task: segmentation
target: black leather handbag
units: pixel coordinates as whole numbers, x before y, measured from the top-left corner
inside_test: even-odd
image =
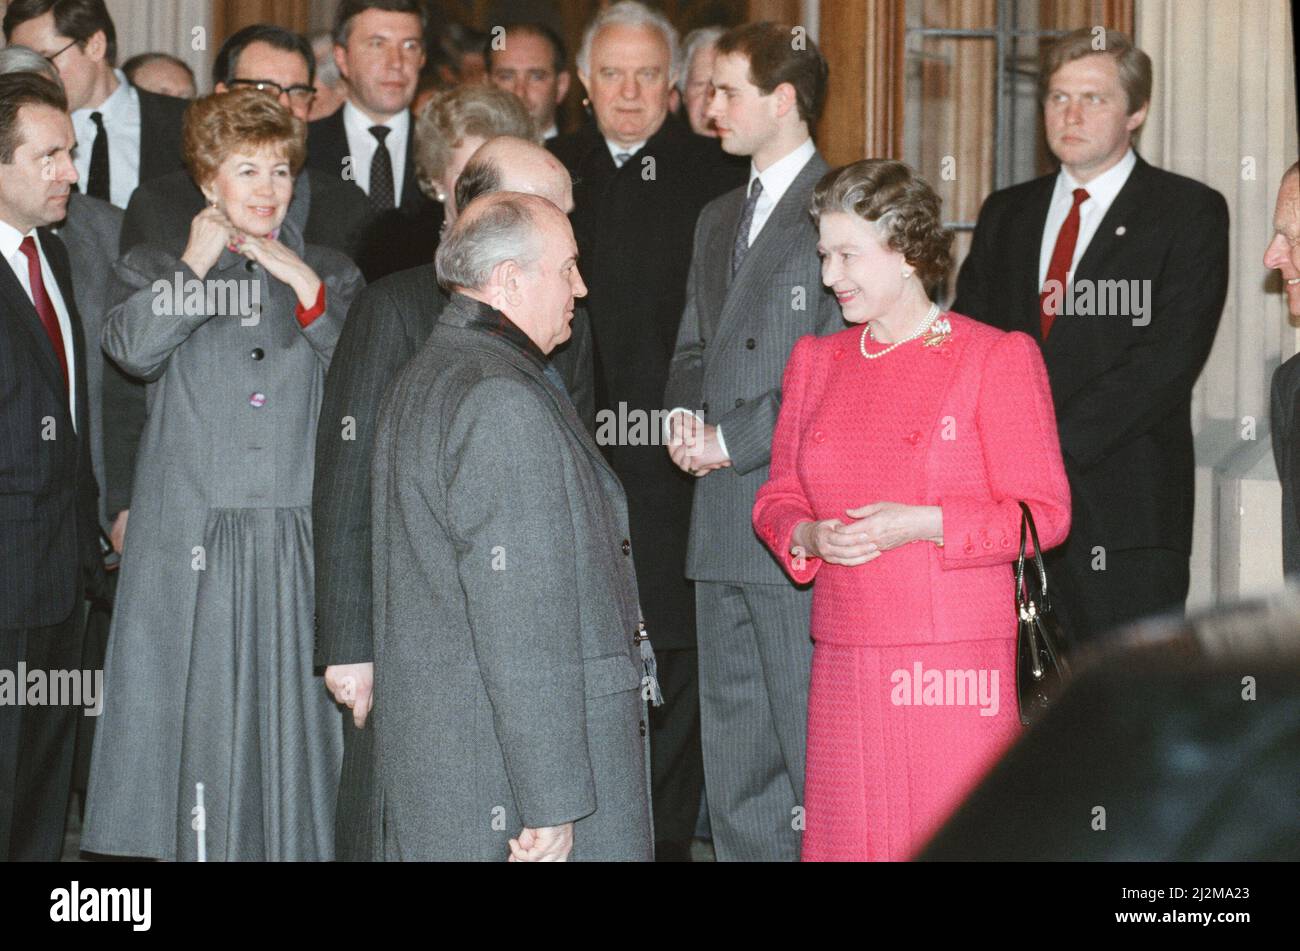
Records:
[[[1042,717],[1060,693],[1070,676],[1068,661],[1063,651],[1064,637],[1050,603],[1047,577],[1035,524],[1029,507],[1020,500],[1022,515],[1018,556],[1015,565],[1015,592],[1018,623],[1016,679],[1019,713],[1022,724],[1028,726]],[[1037,571],[1037,592],[1025,571],[1027,536],[1032,538],[1034,551],[1033,561]]]

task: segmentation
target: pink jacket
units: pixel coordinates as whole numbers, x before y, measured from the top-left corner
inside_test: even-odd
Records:
[[[1045,550],[1063,542],[1070,524],[1070,492],[1063,466],[1050,389],[1038,345],[1024,333],[1006,333],[950,312],[951,334],[936,345],[915,340],[876,360],[865,361],[859,352],[860,326],[827,337],[799,339],[785,370],[782,407],[773,442],[769,479],[757,494],[752,520],[759,536],[798,584],[816,579],[811,633],[816,640],[874,646],[1010,638],[1016,633],[1011,569],[1017,551],[1021,516],[1017,499],[1030,505]],[[865,565],[842,568],[810,557],[798,566],[790,553],[792,532],[799,522],[837,517],[848,523],[845,510],[880,501],[942,507],[944,546],[918,541],[887,552]]]

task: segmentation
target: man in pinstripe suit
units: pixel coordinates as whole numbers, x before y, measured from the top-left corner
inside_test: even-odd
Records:
[[[41,75],[18,73],[0,77],[0,436],[0,670],[10,688],[0,694],[0,861],[56,861],[60,855],[70,784],[77,711],[71,704],[20,706],[12,692],[28,690],[20,665],[32,672],[76,671],[81,663],[81,605],[87,583],[101,594],[105,583],[98,553],[97,489],[91,466],[85,348],[66,249],[47,227],[65,218],[69,191],[78,178],[70,156],[75,140],[62,89]]]
[[[780,406],[780,383],[789,353],[798,337],[843,329],[838,307],[821,285],[816,232],[807,211],[812,189],[828,168],[809,136],[824,98],[828,66],[813,43],[792,43],[792,29],[769,22],[735,28],[719,40],[709,109],[727,153],[752,156],[749,184],[706,205],[697,223],[687,299],[665,395],[672,460],[697,477],[686,574],[696,581],[702,731],[707,797],[718,860],[796,860],[799,854],[809,667],[809,591],[794,588],[752,532],[751,513],[755,492],[766,480],[772,434]]]

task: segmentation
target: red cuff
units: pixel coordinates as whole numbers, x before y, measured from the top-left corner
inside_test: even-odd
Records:
[[[322,280],[320,286],[315,304],[309,309],[304,310],[300,302],[295,305],[295,315],[301,327],[305,329],[319,317],[325,310],[325,284]]]

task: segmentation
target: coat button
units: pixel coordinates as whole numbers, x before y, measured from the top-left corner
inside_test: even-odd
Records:
[[[918,444],[921,438],[921,433],[918,431],[913,431],[905,437],[905,441],[914,446]]]
[[[702,410],[706,415],[709,411],[709,405],[706,400],[702,405]]]
[[[249,355],[252,360],[257,361],[261,361],[264,357],[264,351],[260,348],[254,348]]]
[[[254,393],[250,395],[249,400],[250,405],[256,408],[260,408],[265,405],[266,401],[265,395],[261,393]]]
[[[622,553],[626,556],[630,555],[631,549],[630,540],[624,539],[621,543],[621,549]]]
[[[256,261],[249,260],[245,264],[245,268],[247,272],[253,273],[258,270],[258,265]]]
[[[706,342],[705,338],[701,337],[699,340],[699,343],[702,348],[706,346]]]
[[[639,732],[640,736],[645,737],[647,733],[647,726],[645,720],[641,720],[639,723]]]
[[[842,359],[845,353],[845,348],[837,346],[833,352],[833,358],[837,360]]]
[[[756,341],[752,338],[746,340],[745,345],[746,349],[751,350],[755,349],[756,345]]]
[[[1001,540],[1001,547],[1006,548],[1010,547],[1010,539],[1004,536]]]
[[[990,550],[994,548],[994,544],[991,540],[985,539],[982,543],[983,548],[986,550]]]
[[[976,547],[971,543],[969,542],[964,546],[963,550],[967,555],[974,553]]]
[[[824,442],[826,437],[824,431],[818,430],[813,433],[812,437],[815,443],[820,444]]]
[[[743,406],[745,402],[743,398],[738,398],[735,402],[734,407],[739,408]]]

